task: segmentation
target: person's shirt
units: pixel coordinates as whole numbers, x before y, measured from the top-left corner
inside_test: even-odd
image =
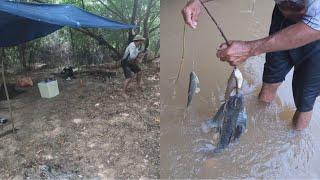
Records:
[[[124,55],[122,59],[125,60],[127,59],[129,61],[136,59],[139,53],[140,52],[138,46],[137,48],[134,42],[131,42],[126,49]]]
[[[320,31],[320,0],[305,0],[306,6],[306,15],[302,21],[310,27],[316,30]]]
[[[306,10],[306,14],[304,18],[303,17],[303,22],[310,27],[316,30],[320,31],[320,0],[290,0],[299,4],[303,3],[304,5],[305,3]],[[276,3],[278,3],[282,1],[288,1],[286,0],[275,0]]]

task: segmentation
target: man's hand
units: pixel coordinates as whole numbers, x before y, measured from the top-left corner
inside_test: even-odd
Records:
[[[217,50],[217,57],[220,58],[221,61],[226,61],[232,66],[236,66],[245,61],[250,57],[256,55],[253,53],[253,49],[250,43],[249,42],[241,41],[232,41],[234,42],[230,42],[230,47],[228,47],[225,43],[220,45],[218,49]]]
[[[135,60],[134,59],[132,63],[137,64],[142,62],[147,53],[143,51],[141,52],[139,52],[139,53]]]
[[[273,35],[260,39],[252,41],[238,41],[230,42],[231,46],[229,47],[225,44],[220,45],[220,46],[217,50],[217,57],[222,61],[226,61],[233,66],[238,65],[246,60],[250,57],[269,52],[281,51],[286,50],[292,49],[303,46],[310,43],[320,39],[320,31],[313,29],[304,23],[303,22],[299,22],[284,29]]]
[[[198,18],[200,14],[201,10],[201,5],[200,0],[190,0],[187,4],[182,10],[182,14],[184,18],[185,23],[189,25],[191,28],[195,29],[197,26],[198,22]]]

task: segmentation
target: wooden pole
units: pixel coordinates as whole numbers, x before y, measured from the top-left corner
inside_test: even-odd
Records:
[[[229,42],[226,37],[221,27],[220,27],[215,19],[207,8],[201,0],[200,2],[204,8],[211,19],[215,24],[221,34],[227,45],[228,46],[230,46]]]
[[[1,60],[2,72],[2,76],[5,92],[9,108],[10,116],[10,118],[12,126],[12,132],[15,133],[15,127],[14,123],[13,114],[12,110],[11,103],[7,87],[5,75],[4,59],[5,53],[4,54],[4,49],[1,49],[1,58],[0,56]]]

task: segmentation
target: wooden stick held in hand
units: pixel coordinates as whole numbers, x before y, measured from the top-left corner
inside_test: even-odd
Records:
[[[207,8],[204,3],[200,0],[200,2],[206,11],[207,13],[215,24],[218,29],[219,30],[227,45],[228,46],[230,46],[229,42],[226,37],[223,31],[219,25],[218,24],[214,17],[212,15]]]

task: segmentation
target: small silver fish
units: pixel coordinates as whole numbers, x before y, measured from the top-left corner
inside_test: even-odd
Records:
[[[188,94],[187,106],[188,108],[191,103],[192,99],[194,95],[195,94],[196,94],[200,92],[199,84],[199,80],[196,74],[194,73],[196,72],[191,72],[190,75],[189,85]]]

